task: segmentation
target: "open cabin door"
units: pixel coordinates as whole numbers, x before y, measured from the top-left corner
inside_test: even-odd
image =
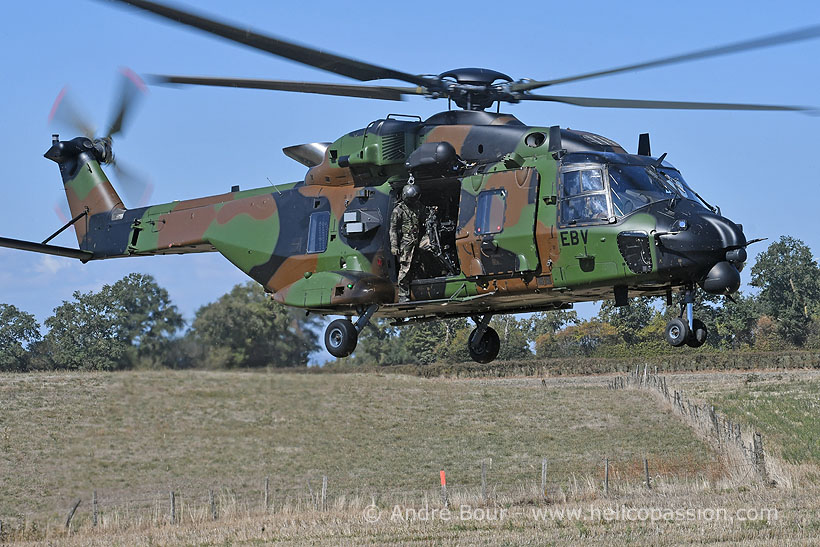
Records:
[[[539,265],[535,235],[535,222],[539,177],[536,169],[528,168],[465,177],[462,181],[461,199],[456,237],[456,242],[461,268],[465,276],[497,276],[535,270]]]

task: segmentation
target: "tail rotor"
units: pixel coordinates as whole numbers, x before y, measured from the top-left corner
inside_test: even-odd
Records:
[[[147,91],[146,86],[136,73],[126,68],[120,68],[120,89],[111,121],[103,136],[96,136],[96,128],[76,105],[67,85],[60,91],[50,111],[48,119],[49,124],[56,124],[90,139],[101,154],[104,164],[112,166],[118,184],[126,197],[130,205],[138,207],[147,205],[154,188],[148,177],[138,171],[139,170],[120,161],[113,152],[114,137],[122,134],[133,115],[134,110]]]

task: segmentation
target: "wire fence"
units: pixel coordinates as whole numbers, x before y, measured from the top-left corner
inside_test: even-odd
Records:
[[[687,397],[682,390],[670,388],[666,377],[650,371],[646,364],[642,372],[638,366],[627,375],[614,378],[608,385],[608,389],[648,389],[658,395],[682,417],[697,432],[713,443],[720,455],[727,460],[729,467],[743,469],[747,475],[751,474],[762,483],[773,485],[789,485],[790,479],[782,470],[764,451],[762,435],[750,427],[733,421],[729,418],[718,413],[712,405]]]
[[[490,459],[477,461],[473,469],[475,484],[455,484],[447,479],[453,470],[446,467],[431,477],[429,484],[418,488],[337,488],[333,476],[323,475],[305,479],[302,485],[288,487],[274,486],[270,477],[259,477],[255,486],[207,488],[181,487],[145,495],[129,496],[90,488],[65,501],[65,516],[51,515],[20,514],[0,522],[0,541],[14,537],[25,537],[32,530],[63,530],[64,534],[83,529],[122,529],[136,527],[199,523],[246,516],[280,513],[295,514],[362,510],[368,506],[391,507],[397,505],[404,507],[502,506],[512,504],[557,503],[663,492],[709,491],[722,477],[733,476],[741,480],[756,478],[757,463],[738,461],[719,452],[697,460],[696,465],[675,460],[679,453],[625,454],[588,461],[587,472],[563,474],[560,468],[578,463],[574,458],[543,458],[526,466],[532,479],[504,485],[494,480],[495,469]],[[466,470],[457,470],[463,478]]]

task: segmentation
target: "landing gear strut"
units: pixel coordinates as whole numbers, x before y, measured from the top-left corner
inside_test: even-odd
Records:
[[[355,350],[359,335],[369,322],[372,316],[378,309],[378,305],[370,305],[360,316],[355,324],[348,318],[334,320],[328,326],[325,332],[325,345],[328,352],[335,357],[340,358],[348,356]]]
[[[693,284],[686,287],[683,300],[681,304],[681,316],[673,319],[667,324],[665,331],[665,336],[668,343],[676,348],[685,345],[695,348],[702,346],[706,341],[708,334],[707,328],[703,322],[693,317],[693,309],[695,290]]]
[[[498,333],[492,328],[488,326],[492,314],[487,313],[482,318],[472,317],[477,326],[471,333],[468,340],[468,350],[471,357],[474,361],[481,363],[488,363],[494,360],[498,355],[500,348],[500,341]]]

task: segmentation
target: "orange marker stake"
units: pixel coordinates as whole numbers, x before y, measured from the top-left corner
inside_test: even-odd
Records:
[[[441,487],[441,491],[442,505],[447,508],[448,505],[448,499],[446,487],[446,480],[445,471],[441,469],[440,473]]]

